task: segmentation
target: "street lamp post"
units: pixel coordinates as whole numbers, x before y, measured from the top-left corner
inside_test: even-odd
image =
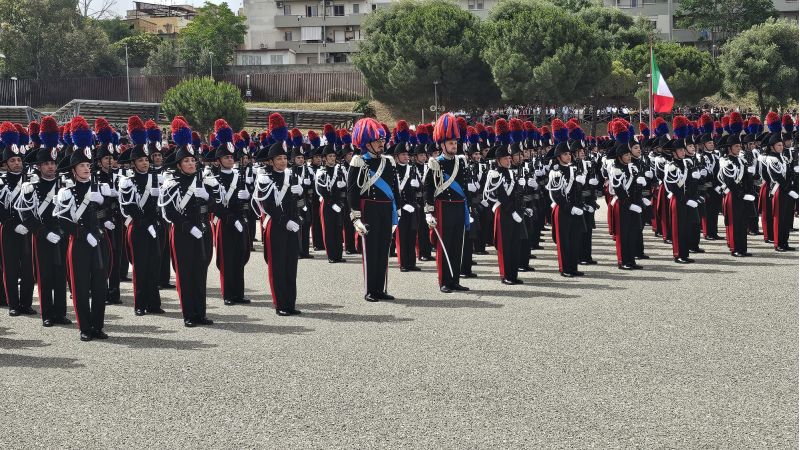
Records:
[[[128,47],[126,43],[125,45],[125,53],[126,69],[126,73],[127,95],[127,99],[129,103],[131,101],[130,86],[129,64],[128,49]]]
[[[250,88],[250,76],[248,73],[246,76],[246,85],[247,83],[246,91],[245,95],[247,99],[247,101],[250,101],[252,96],[252,92]]]
[[[213,52],[211,51],[209,51],[210,63],[210,75],[213,80],[214,75],[213,74]]]
[[[642,97],[638,96],[639,106],[639,121],[641,124],[642,120],[642,103],[641,98]],[[641,87],[644,83],[645,82],[639,81],[636,83]]]
[[[14,106],[18,106],[17,95],[17,77],[11,77],[12,83],[13,81],[14,97]]]
[[[435,120],[438,120],[438,114],[439,110],[438,103],[438,84],[441,82],[437,80],[433,82],[434,86],[434,96],[435,116]]]

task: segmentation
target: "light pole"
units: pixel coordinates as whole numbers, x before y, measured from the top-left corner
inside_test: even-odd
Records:
[[[638,97],[639,105],[639,121],[641,124],[642,120],[642,103],[641,98],[640,96],[636,96]],[[644,83],[645,82],[639,81],[636,83],[641,87]]]
[[[211,51],[209,51],[210,63],[210,75],[213,80],[214,75],[213,74],[213,52]]]
[[[130,86],[129,64],[128,49],[128,47],[126,43],[125,45],[125,53],[126,69],[126,73],[127,95],[127,99],[129,103],[131,101]]]
[[[438,105],[438,84],[441,82],[437,80],[433,82],[434,86],[434,96],[435,116],[435,120],[438,120],[438,114],[439,110]]]
[[[250,101],[252,96],[252,93],[250,87],[250,76],[248,73],[246,76],[247,89],[246,87],[246,95],[247,101]]]
[[[14,95],[14,106],[18,106],[17,97],[17,77],[11,77],[12,83],[13,81]]]
[[[718,45],[714,44],[712,46],[712,55],[713,59],[716,59],[717,55],[717,46]]]

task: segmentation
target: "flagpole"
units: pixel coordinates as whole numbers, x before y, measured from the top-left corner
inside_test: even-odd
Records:
[[[650,60],[650,64],[648,90],[648,100],[649,116],[649,120],[648,127],[651,127],[653,122],[653,94],[652,90],[653,84],[653,54],[652,37],[649,38]]]

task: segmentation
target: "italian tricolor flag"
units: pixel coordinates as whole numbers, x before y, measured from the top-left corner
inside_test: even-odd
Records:
[[[674,102],[674,98],[667,84],[665,79],[661,73],[658,66],[653,52],[651,50],[652,93],[654,107],[654,111],[658,113],[666,113],[671,112]]]

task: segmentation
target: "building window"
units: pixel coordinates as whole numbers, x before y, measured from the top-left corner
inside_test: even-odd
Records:
[[[483,10],[484,8],[484,1],[482,0],[467,0],[468,8],[470,10]]]
[[[274,55],[270,55],[270,64],[275,65],[279,65],[284,64],[283,55],[279,54],[278,55],[272,54]]]
[[[359,14],[360,10],[360,5],[358,4],[353,4],[352,7],[352,13],[355,14]]]
[[[306,17],[317,17],[318,15],[318,6],[314,5],[315,6],[306,6]]]
[[[284,41],[285,41],[289,42],[293,40],[292,37],[293,39],[292,31],[285,31],[284,34]]]
[[[344,9],[344,5],[334,5],[333,8],[333,16],[344,16],[345,14]]]
[[[288,16],[292,15],[291,10],[291,5],[289,4],[285,4],[283,8],[284,14],[284,16]]]

